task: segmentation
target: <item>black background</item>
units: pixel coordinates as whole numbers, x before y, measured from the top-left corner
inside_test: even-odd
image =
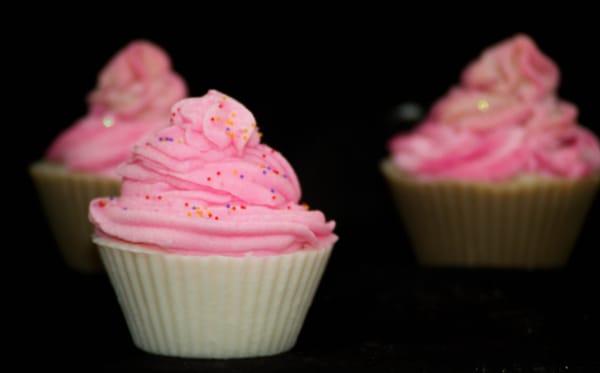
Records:
[[[374,14],[359,9],[351,18],[343,8],[324,16],[317,9],[305,16],[296,8],[268,10],[269,16],[259,20],[235,8],[214,12],[173,5],[158,18],[140,19],[134,25],[117,11],[96,19],[80,16],[58,21],[50,17],[21,24],[13,33],[32,30],[16,43],[12,61],[19,65],[5,73],[26,77],[15,94],[21,104],[9,142],[19,150],[9,164],[14,167],[19,198],[7,201],[22,223],[15,224],[25,244],[17,257],[18,279],[14,285],[18,333],[12,341],[21,365],[83,371],[282,371],[531,372],[600,372],[597,337],[600,333],[600,307],[596,304],[600,203],[593,206],[569,266],[564,271],[522,272],[418,269],[377,164],[386,155],[385,142],[394,133],[411,127],[393,118],[394,109],[402,102],[415,101],[426,107],[457,81],[462,68],[486,46],[521,31],[530,34],[562,68],[561,96],[580,107],[580,122],[599,134],[597,30],[594,23],[583,18],[586,11],[580,8],[576,18],[564,12],[553,17],[538,13],[534,17],[510,17],[494,23],[482,17],[493,9],[480,3],[479,15],[442,23],[425,13],[403,12],[402,7]],[[136,37],[156,41],[170,53],[176,70],[187,80],[192,97],[201,95],[213,87],[240,100],[255,114],[266,143],[281,151],[295,167],[303,186],[303,200],[337,221],[340,239],[297,344],[293,351],[277,357],[236,361],[199,361],[154,357],[135,350],[107,280],[103,275],[87,276],[72,272],[63,266],[26,172],[28,164],[40,158],[54,137],[86,111],[84,96],[93,88],[97,72],[115,51]]]

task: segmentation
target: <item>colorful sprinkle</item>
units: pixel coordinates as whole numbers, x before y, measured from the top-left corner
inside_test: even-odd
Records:
[[[240,205],[241,210],[242,209],[246,209],[246,206],[244,205]]]
[[[109,128],[113,126],[114,125],[114,121],[113,118],[108,117],[104,117],[102,121],[105,128]]]
[[[104,200],[100,200],[98,203],[99,207],[104,208],[106,206],[106,202]]]
[[[244,179],[245,175],[244,177],[244,174],[240,174],[240,179]]]
[[[209,177],[211,176],[207,177],[207,181],[210,182],[211,181],[211,177]]]
[[[187,212],[187,216],[190,217],[192,216],[192,213],[191,212]]]
[[[148,196],[147,194],[145,197],[146,200],[149,200],[150,198],[149,194]]]
[[[187,202],[185,202],[184,205],[185,207],[189,207],[189,203]]]
[[[217,176],[220,176],[221,174],[220,170],[219,172],[218,170],[216,173]]]

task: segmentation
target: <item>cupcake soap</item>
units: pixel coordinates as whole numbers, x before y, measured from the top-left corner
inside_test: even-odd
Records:
[[[520,268],[547,268],[563,266],[567,262],[579,230],[597,189],[600,177],[600,148],[597,137],[577,123],[577,107],[559,99],[556,94],[559,80],[559,70],[551,60],[543,54],[528,36],[518,35],[488,49],[463,72],[460,85],[452,89],[434,105],[426,119],[411,132],[394,137],[389,144],[391,157],[382,163],[383,172],[389,182],[412,241],[419,261],[424,265]]]
[[[87,218],[88,205],[92,198],[104,195],[117,195],[121,184],[115,168],[129,157],[132,146],[154,131],[165,126],[172,105],[186,95],[185,83],[171,68],[170,60],[166,53],[154,44],[144,41],[138,41],[130,44],[113,57],[99,75],[97,87],[88,97],[89,109],[87,114],[58,136],[48,150],[44,159],[31,167],[30,171],[37,188],[51,227],[67,264],[80,271],[91,272],[101,268],[97,252],[91,241],[92,229]]]
[[[135,344],[140,348],[151,353],[184,357],[229,358],[270,355],[286,351],[294,345],[335,241],[334,223],[326,220],[323,214],[300,204],[300,186],[294,170],[280,153],[262,143],[253,115],[240,103],[216,90],[201,97],[182,100],[172,108],[170,127],[160,130],[145,142],[136,146],[130,160],[119,169],[123,179],[121,195],[116,199],[100,198],[90,203],[90,219],[96,227],[95,242],[99,245],[102,258],[123,310]]]

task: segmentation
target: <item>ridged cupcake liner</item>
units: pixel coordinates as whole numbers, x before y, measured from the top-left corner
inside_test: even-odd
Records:
[[[422,264],[428,266],[509,268],[533,269],[562,267],[567,263],[588,209],[592,204],[600,179],[596,176],[575,180],[531,179],[499,184],[468,182],[434,181],[419,181],[403,175],[397,170],[390,160],[382,162],[382,170],[388,181],[414,247],[417,259]]]
[[[91,240],[93,228],[88,219],[88,210],[90,201],[97,197],[118,195],[120,190],[120,181],[111,178],[89,174],[70,172],[62,166],[42,161],[34,164],[30,167],[30,173],[36,187],[48,221],[64,259],[68,266],[81,272],[91,273],[101,271],[102,268],[97,249]]]
[[[331,248],[299,251],[289,254],[265,256],[228,257],[222,256],[195,256],[164,253],[112,240],[96,238],[101,256],[123,311],[135,345],[139,348],[150,353],[179,357],[202,358],[237,358],[273,355],[291,349],[295,343],[331,252]]]

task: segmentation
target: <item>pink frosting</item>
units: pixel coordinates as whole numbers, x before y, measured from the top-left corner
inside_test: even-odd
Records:
[[[99,75],[97,87],[88,97],[89,111],[87,115],[79,120],[56,139],[47,152],[46,159],[64,164],[70,170],[104,174],[116,177],[115,168],[129,157],[132,146],[150,133],[164,126],[168,119],[169,109],[174,103],[186,95],[186,86],[181,77],[172,71],[171,65],[168,55],[156,45],[146,41],[137,41],[131,43],[113,57]]]
[[[600,146],[596,137],[590,132],[577,124],[577,107],[557,98],[556,94],[559,78],[559,70],[549,58],[542,53],[528,36],[518,35],[483,52],[480,58],[469,65],[462,74],[461,85],[453,88],[434,105],[425,121],[410,133],[396,136],[390,143],[393,160],[399,169],[424,179],[451,179],[481,181],[501,181],[530,174],[576,179],[597,172],[600,168]]]
[[[318,249],[331,246],[337,239],[333,232],[335,222],[328,222],[320,211],[308,210],[307,206],[299,204],[301,193],[299,182],[293,169],[281,154],[260,142],[260,135],[253,116],[242,104],[217,91],[210,91],[204,97],[184,99],[173,106],[171,116],[172,125],[157,132],[145,142],[135,147],[131,159],[119,169],[123,179],[121,197],[111,199],[103,198],[92,201],[90,207],[90,219],[96,226],[98,235],[147,246],[170,252],[197,255],[217,254],[230,256],[279,254],[304,249]]]

